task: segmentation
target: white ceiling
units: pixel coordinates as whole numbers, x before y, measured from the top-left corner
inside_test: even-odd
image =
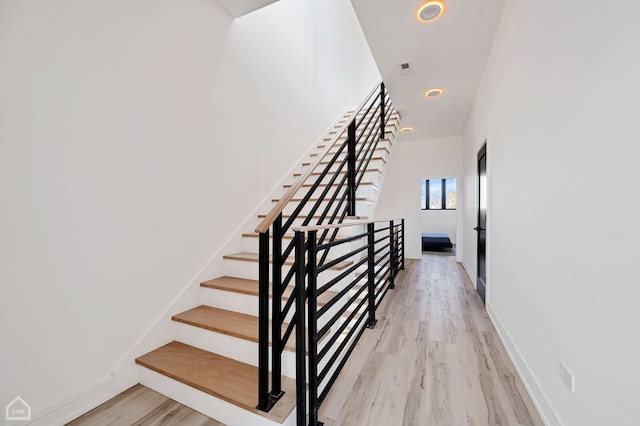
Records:
[[[395,106],[402,116],[402,125],[415,127],[415,132],[403,134],[402,141],[415,140],[462,135],[463,131],[500,17],[505,0],[446,0],[446,11],[442,17],[432,23],[420,23],[415,17],[416,10],[426,0],[351,0],[383,79],[388,88]],[[446,91],[438,98],[426,99],[423,92],[432,87],[441,87]],[[400,63],[410,62],[412,72],[408,75],[401,75]]]

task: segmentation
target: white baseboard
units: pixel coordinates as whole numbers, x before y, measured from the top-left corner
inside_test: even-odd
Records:
[[[523,382],[525,388],[532,400],[545,425],[550,426],[565,426],[542,389],[533,372],[518,349],[510,335],[497,314],[490,304],[486,304],[486,310],[493,325],[496,330],[501,341],[505,347],[508,355]]]
[[[86,388],[76,392],[63,399],[41,409],[35,410],[32,414],[32,421],[28,424],[31,426],[61,426],[75,419],[108,400],[114,396],[114,374]],[[7,424],[24,425],[24,421],[15,421]]]

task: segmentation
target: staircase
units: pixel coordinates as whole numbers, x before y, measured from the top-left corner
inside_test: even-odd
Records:
[[[140,383],[225,424],[232,425],[288,425],[296,423],[296,366],[295,339],[288,339],[282,353],[282,389],[285,395],[267,412],[258,409],[259,321],[259,233],[245,231],[242,235],[242,252],[224,254],[224,275],[201,283],[199,293],[199,305],[172,317],[176,340],[137,358]],[[296,215],[296,209],[314,183],[348,136],[345,127],[355,119],[364,121],[378,112],[364,109],[364,102],[361,107],[345,114],[291,176],[291,183],[285,183],[282,188],[283,195],[296,187],[295,194],[284,202],[280,195],[272,200],[272,206],[281,205],[281,218],[285,221],[295,214],[295,224],[315,224],[327,217],[319,210],[312,214],[308,206]],[[358,216],[352,215],[333,223],[355,221],[372,216],[399,121],[399,114],[391,109],[384,127],[385,138],[379,141],[364,171],[353,200]],[[352,259],[337,262],[329,268],[333,278],[353,264]],[[328,290],[317,302],[320,307],[336,293]],[[294,317],[290,312],[283,320],[282,327],[283,335]],[[335,185],[327,176],[318,186],[321,190]],[[281,237],[285,243],[294,239],[294,233],[289,230]],[[294,252],[282,261],[286,265],[294,265]],[[270,215],[269,211],[256,217],[256,225]],[[281,295],[284,305],[292,290],[288,289]],[[348,237],[350,231],[342,235],[338,234],[337,239]],[[310,203],[318,199],[306,197]],[[341,176],[348,172],[343,170],[337,174]],[[336,158],[343,159],[345,152]],[[331,256],[340,256],[332,251]],[[335,165],[328,170],[335,171]]]

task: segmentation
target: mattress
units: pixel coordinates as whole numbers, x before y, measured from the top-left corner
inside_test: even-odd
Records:
[[[422,233],[422,251],[449,249],[453,247],[453,245],[448,235],[447,234],[429,233]]]

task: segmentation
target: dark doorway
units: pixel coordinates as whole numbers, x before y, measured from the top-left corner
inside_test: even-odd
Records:
[[[487,212],[487,163],[486,140],[482,147],[478,153],[478,217],[476,229],[477,233],[477,291],[484,304],[486,297],[486,234]]]

